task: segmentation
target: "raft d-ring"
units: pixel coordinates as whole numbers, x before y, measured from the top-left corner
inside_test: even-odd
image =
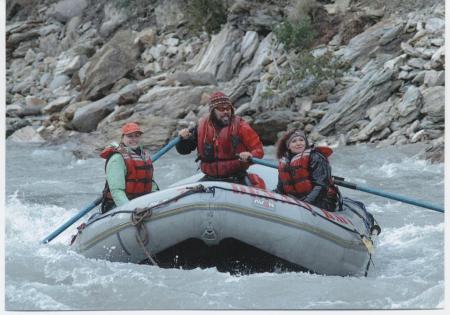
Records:
[[[216,240],[217,236],[215,230],[210,227],[209,227],[203,232],[202,237],[204,240],[211,241]]]
[[[379,225],[375,224],[371,227],[371,235],[373,236],[377,236],[381,233],[381,229]]]

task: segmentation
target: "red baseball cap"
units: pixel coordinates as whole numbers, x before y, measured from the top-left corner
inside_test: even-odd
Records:
[[[143,133],[139,125],[135,123],[131,122],[124,124],[121,129],[123,134],[127,135],[132,133],[137,132]]]

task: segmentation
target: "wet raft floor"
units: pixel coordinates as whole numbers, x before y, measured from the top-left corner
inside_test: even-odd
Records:
[[[208,246],[202,241],[198,239],[189,239],[165,250],[159,253],[154,257],[159,267],[166,268],[192,269],[197,268],[211,268],[216,267],[219,272],[227,272],[234,275],[269,272],[307,271],[306,269],[282,259],[262,251],[254,247],[234,239],[229,238],[221,241],[218,245]],[[148,259],[141,263],[148,264]]]

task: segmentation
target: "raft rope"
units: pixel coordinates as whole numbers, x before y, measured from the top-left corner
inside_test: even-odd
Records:
[[[201,192],[206,193],[212,193],[213,197],[215,194],[215,189],[219,189],[227,191],[236,192],[235,190],[218,186],[211,186],[206,188],[201,184],[193,187],[187,187],[188,191],[182,193],[164,202],[154,206],[151,208],[153,209],[179,199],[187,195]],[[344,229],[349,232],[357,234],[361,239],[366,246],[368,246],[364,243],[364,239],[367,239],[365,235],[361,233],[354,227],[352,229],[335,222],[323,215],[315,211],[311,208],[302,207],[297,203],[291,202],[286,200],[282,200],[274,197],[264,196],[265,198],[300,207],[308,210],[315,216],[317,215],[323,219]],[[239,191],[239,193],[256,197],[264,197],[257,194],[246,192]],[[113,214],[119,213],[118,211]]]
[[[372,254],[370,252],[369,255],[369,260],[367,264],[365,273],[365,277],[367,277],[370,265],[371,263],[374,269],[375,267],[375,265],[372,258]]]
[[[150,252],[146,245],[148,244],[149,240],[149,236],[147,228],[144,222],[151,217],[154,209],[163,205],[165,205],[171,202],[176,201],[183,197],[199,192],[207,192],[203,185],[198,185],[193,187],[187,187],[186,191],[172,198],[151,207],[135,208],[131,214],[131,221],[132,225],[136,227],[136,232],[135,236],[137,241],[143,250],[146,256],[153,265],[158,266],[158,264]]]
[[[143,209],[155,209],[163,205],[165,205],[171,202],[179,200],[181,198],[194,193],[201,192],[207,192],[207,191],[203,185],[196,185],[198,186],[190,187],[186,187],[187,190],[178,195],[175,196],[170,199],[164,201],[151,207],[146,207]],[[121,210],[119,211],[109,211],[105,213],[95,217],[95,219],[89,221],[85,224],[85,228],[86,227],[92,224],[97,221],[109,216],[114,216],[118,214],[129,213],[131,213],[135,210]]]
[[[323,219],[344,229],[350,232],[358,235],[361,241],[366,248],[369,254],[369,264],[370,262],[370,258],[372,253],[374,252],[373,241],[364,234],[358,231],[354,225],[352,229],[344,226],[338,223],[333,221],[325,216],[324,216],[310,208],[300,207],[303,209],[309,210],[313,215],[317,215]],[[222,190],[236,192],[232,189],[226,188],[218,186],[212,186],[205,190],[214,194],[215,194],[215,188],[222,189]],[[301,206],[297,203],[296,203],[267,196],[264,196],[264,198],[270,199],[297,206]],[[261,197],[263,196],[257,194],[245,192],[238,192],[240,193],[257,197]],[[366,219],[359,215],[364,222],[367,228]],[[355,210],[351,209],[353,213],[357,213]]]
[[[338,223],[333,221],[325,216],[315,211],[311,208],[302,207],[297,203],[279,199],[274,197],[267,196],[261,196],[261,195],[252,193],[239,191],[239,193],[256,197],[261,197],[300,207],[308,210],[315,216],[317,215],[323,219],[349,232],[356,234],[360,237],[362,242],[368,250],[370,255],[373,250],[373,244],[369,244],[368,242],[373,243],[362,233],[360,233],[353,225],[353,229],[349,228]],[[201,184],[191,187],[186,187],[187,190],[161,203],[155,205],[151,207],[142,208],[141,212],[150,211],[157,208],[167,204],[178,200],[186,196],[197,193],[212,193],[213,197],[215,194],[215,190],[219,189],[227,191],[236,192],[235,190],[218,186],[211,186],[206,188]],[[121,210],[110,214],[106,213],[108,215],[115,215],[121,213],[130,213],[130,210]],[[100,219],[105,216],[97,218],[91,222],[88,222],[87,225],[91,224],[96,221]],[[363,220],[366,226],[367,225],[366,218],[364,218],[360,215],[359,215]],[[357,212],[350,208],[354,213],[358,214]],[[150,216],[145,216],[142,221]],[[140,208],[136,208],[132,213],[133,214],[135,210]]]
[[[256,197],[261,197],[293,205],[309,210],[313,215],[317,215],[322,218],[350,232],[357,234],[361,237],[365,235],[356,230],[356,228],[351,229],[331,220],[310,208],[306,208],[302,207],[297,203],[292,202],[275,198],[275,197],[264,196],[264,197],[260,195],[246,192],[243,192],[239,191],[239,193],[250,195]],[[210,189],[214,196],[214,194],[213,190],[217,188],[223,190],[235,192],[233,189],[226,188],[218,186],[212,186],[210,187],[209,187],[206,192],[211,192],[209,191]]]
[[[149,240],[148,232],[146,227],[143,223],[146,218],[150,218],[152,214],[152,208],[136,208],[131,215],[131,220],[132,224],[136,227],[136,233],[135,235],[136,239],[143,250],[146,256],[153,265],[158,266],[158,263],[154,259],[149,251],[146,246],[148,244]]]

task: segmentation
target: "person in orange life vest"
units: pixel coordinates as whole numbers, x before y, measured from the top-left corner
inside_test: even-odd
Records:
[[[120,145],[112,144],[106,147],[100,154],[102,158],[106,159],[105,168],[107,180],[106,180],[101,208],[102,214],[117,206],[120,206],[139,196],[152,192],[152,188],[156,188],[153,181],[153,167],[150,153],[141,146],[141,137],[143,133],[139,125],[135,123],[131,122],[123,125],[121,129],[122,133]]]
[[[206,174],[202,180],[219,180],[238,183],[265,189],[265,185],[263,180],[255,174],[248,174],[246,171],[250,165],[249,158],[253,157],[262,158],[264,154],[263,146],[258,135],[245,120],[234,114],[234,108],[229,98],[223,92],[216,92],[210,95],[209,104],[210,113],[206,116],[200,119],[197,126],[190,130],[186,128],[179,131],[178,135],[183,139],[176,146],[176,150],[181,154],[188,154],[197,148],[198,158],[202,172]]]
[[[279,159],[278,172],[278,184],[275,192],[291,195],[299,199],[317,206],[326,210],[333,211],[336,209],[337,203],[340,196],[338,189],[334,184],[331,174],[331,167],[328,161],[328,157],[333,151],[327,147],[318,147],[310,146],[304,132],[300,130],[289,130],[278,142],[277,147],[277,158]]]

